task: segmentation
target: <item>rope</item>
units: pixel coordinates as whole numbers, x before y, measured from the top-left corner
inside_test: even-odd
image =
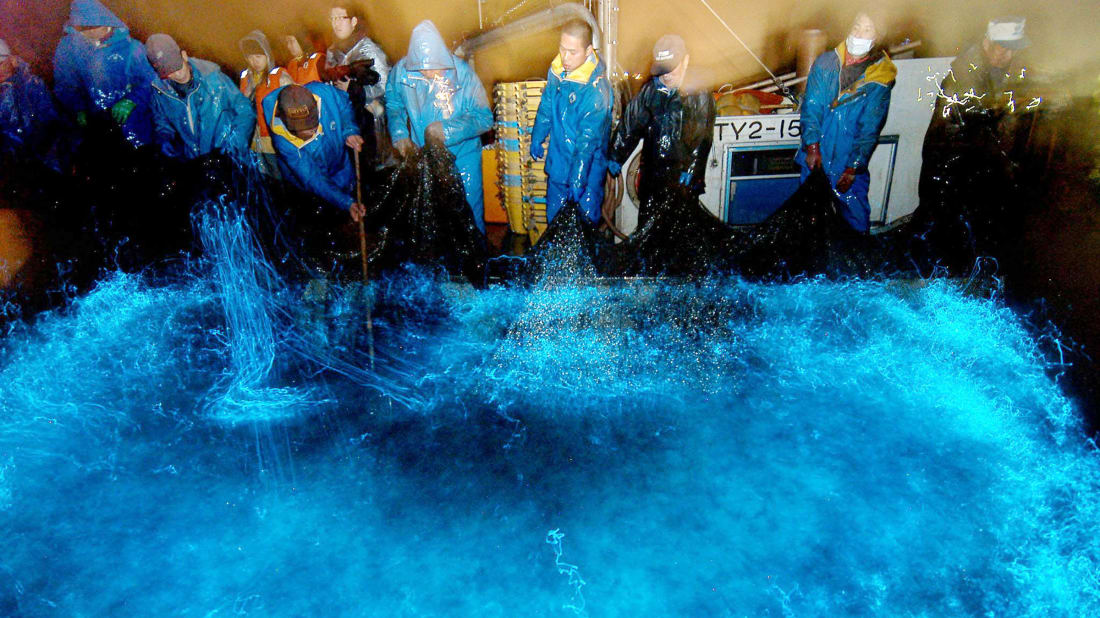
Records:
[[[491,27],[495,27],[501,24],[505,20],[509,17],[515,12],[526,5],[531,0],[521,0],[521,1],[503,14],[490,24]]]
[[[725,28],[744,48],[757,63],[762,67],[786,98],[788,98],[797,105],[798,101],[796,96],[767,66],[738,35],[728,24],[710,5],[706,0],[699,0]]]

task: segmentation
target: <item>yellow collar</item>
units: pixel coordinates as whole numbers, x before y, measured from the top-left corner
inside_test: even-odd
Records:
[[[884,50],[880,59],[868,66],[862,77],[849,87],[848,91],[854,91],[863,85],[869,83],[876,83],[887,87],[894,83],[898,71],[896,66]],[[845,66],[846,50],[846,41],[842,41],[835,50],[839,59],[841,72]]]
[[[288,130],[282,120],[277,117],[278,105],[276,105],[272,113],[272,117],[269,122],[272,133],[284,138],[298,149],[300,149],[311,142],[319,136],[323,135],[323,123],[319,122],[317,131],[314,136],[307,140],[302,140]],[[318,109],[318,118],[321,119],[321,107],[322,103],[321,99],[318,95],[314,94]]]
[[[581,66],[566,75],[563,79],[569,81],[585,84],[589,82],[598,65],[598,58],[593,52]],[[551,68],[553,73],[560,76],[565,69],[559,53],[553,61]]]

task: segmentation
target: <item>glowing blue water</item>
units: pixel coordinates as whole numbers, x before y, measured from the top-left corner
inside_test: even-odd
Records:
[[[995,300],[966,296],[947,282],[914,285],[874,282],[755,285],[727,279],[694,284],[636,283],[474,291],[414,273],[380,282],[374,290],[378,372],[368,371],[361,290],[286,286],[256,260],[244,228],[223,214],[225,228],[207,243],[212,262],[169,284],[122,273],[109,277],[87,296],[2,341],[0,369],[0,615],[391,616],[1097,615],[1100,605],[1100,461],[1020,319]]]

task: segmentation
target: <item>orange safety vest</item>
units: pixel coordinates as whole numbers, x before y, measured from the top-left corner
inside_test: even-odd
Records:
[[[253,97],[257,111],[259,134],[260,139],[269,137],[269,128],[266,119],[264,119],[262,101],[269,94],[280,87],[286,84],[286,80],[292,80],[291,74],[285,68],[277,68],[267,73],[263,82],[256,86]],[[241,75],[240,84],[241,93],[247,94],[250,84],[251,77],[249,71],[245,70]]]
[[[325,55],[319,52],[313,54],[304,60],[300,58],[294,59],[289,62],[286,68],[292,79],[299,85],[304,85],[313,82],[321,82],[322,80],[319,73],[320,67],[324,61]]]

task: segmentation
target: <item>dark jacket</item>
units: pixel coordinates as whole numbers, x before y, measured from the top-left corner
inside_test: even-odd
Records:
[[[1030,97],[1025,93],[1028,89],[1027,70],[1017,58],[1006,69],[997,69],[989,65],[981,49],[981,42],[971,46],[951,63],[951,69],[941,83],[931,123],[926,139],[926,146],[951,148],[962,147],[984,148],[991,137],[999,141],[1013,131],[1015,117],[1029,110]]]
[[[153,81],[154,92],[152,104],[158,145],[167,157],[191,159],[218,150],[237,157],[243,156],[248,147],[256,122],[255,112],[251,103],[214,63],[194,58],[189,60],[192,73],[191,89],[182,98],[166,78]]]
[[[637,146],[639,139],[643,141],[640,172],[640,192],[645,196],[660,183],[676,183],[683,172],[692,174],[691,188],[698,194],[704,193],[706,162],[712,145],[716,111],[715,101],[708,92],[688,93],[665,86],[656,76],[644,85],[627,107],[612,137],[609,159],[623,165]]]
[[[0,153],[8,154],[18,158],[32,158],[42,160],[47,166],[60,170],[54,149],[58,135],[59,123],[53,98],[43,80],[34,74],[24,62],[19,60],[13,77],[0,84]]]

